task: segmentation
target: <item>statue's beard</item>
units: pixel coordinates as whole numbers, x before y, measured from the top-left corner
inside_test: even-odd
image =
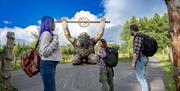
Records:
[[[90,44],[90,36],[78,36],[78,39],[81,47],[88,48]]]

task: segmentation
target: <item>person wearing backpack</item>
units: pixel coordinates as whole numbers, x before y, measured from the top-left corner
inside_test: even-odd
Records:
[[[108,47],[106,41],[104,39],[100,39],[99,43],[98,43],[100,48],[98,53],[99,59],[98,63],[99,69],[100,73],[99,71],[100,74],[99,81],[102,85],[101,89],[103,90],[101,91],[114,91],[114,90],[113,75],[114,77],[113,67],[110,67],[106,65],[105,60],[107,59],[107,55],[106,50]]]
[[[148,57],[142,52],[143,48],[143,46],[147,46],[148,45],[143,45],[143,41],[144,39],[141,35],[143,34],[141,33],[140,33],[137,25],[136,24],[132,24],[131,26],[130,24],[130,28],[131,36],[134,36],[133,45],[133,56],[131,66],[132,69],[135,70],[136,74],[136,77],[139,82],[141,86],[142,91],[148,91],[148,86],[144,71],[146,66],[148,62]]]
[[[53,18],[49,16],[46,16],[42,18],[41,23],[41,28],[39,34],[39,53],[41,57],[40,66],[40,73],[44,87],[44,91],[56,91],[56,87],[55,83],[56,85],[55,79],[56,67],[58,63],[61,59],[61,55],[59,47],[58,35],[56,35],[51,31],[54,31],[55,25],[54,20]]]

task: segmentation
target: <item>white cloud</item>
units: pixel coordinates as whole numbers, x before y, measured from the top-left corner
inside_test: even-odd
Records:
[[[96,34],[99,30],[100,25],[99,23],[97,24],[92,24],[92,23],[87,27],[84,28],[79,26],[78,24],[70,23],[68,25],[70,32],[72,36],[77,38],[78,35],[82,32],[86,32],[92,37],[96,37]],[[114,42],[118,43],[120,41],[119,34],[121,29],[121,25],[113,24],[110,25],[114,25],[112,26],[108,26],[109,24],[105,24],[107,25],[103,37],[104,38],[108,41]],[[92,14],[88,11],[83,11],[83,10],[81,11],[76,13],[72,18],[66,20],[73,21],[77,21],[79,17],[83,17],[85,16],[91,21],[96,21],[101,19],[97,18],[99,17]],[[60,41],[61,44],[68,43],[67,39],[65,37],[63,32],[61,23],[57,23],[59,24],[56,24],[56,34],[57,32],[60,36],[59,35]],[[113,35],[113,39],[112,37]]]
[[[12,22],[5,20],[1,22],[4,22],[2,23],[8,24],[12,24]]]
[[[38,32],[38,26],[36,25],[32,25],[28,26],[29,27],[23,29],[23,28],[16,27],[12,28],[6,28],[8,27],[2,28],[0,29],[1,35],[1,39],[4,38],[6,38],[6,34],[8,30],[9,31],[15,32],[15,37],[18,41],[22,42],[21,41],[25,40],[25,43],[28,44],[34,41],[33,38],[32,32],[33,33]],[[82,32],[87,32],[91,37],[95,37],[97,32],[98,32],[100,26],[99,22],[98,24],[91,24],[87,27],[84,28],[79,26],[76,22],[76,24],[72,23],[69,23],[68,25],[70,32],[72,36],[77,38],[78,35]],[[77,12],[74,16],[74,17],[67,19],[70,21],[77,21],[79,17],[83,17],[86,16],[89,20],[94,21],[101,20],[99,19],[98,18],[98,17],[92,14],[88,11],[85,11],[81,10],[83,11]],[[56,23],[56,27],[54,32],[59,35],[59,38],[60,44],[64,44],[69,43],[67,39],[65,37],[63,32],[61,23]],[[109,41],[113,41],[118,42],[116,41],[120,39],[118,38],[114,40],[110,39],[111,38],[107,36],[114,36],[111,34],[116,34],[117,37],[117,34],[120,34],[118,33],[113,33],[115,32],[115,28],[114,27],[112,28],[107,26],[104,34],[103,38],[109,38]],[[116,38],[115,36],[113,39]],[[116,32],[118,32],[117,29]],[[5,43],[5,42],[6,41],[2,42]],[[118,29],[120,29],[119,27]]]
[[[151,17],[156,13],[160,13],[158,14],[163,15],[166,11],[167,13],[167,8],[165,4],[164,0],[151,0],[147,2],[147,0],[104,0],[103,3],[105,10],[104,9],[105,14],[105,18],[106,17],[111,21],[113,22],[111,23],[116,25],[121,24],[121,25],[125,23],[125,21],[129,20],[132,16],[136,16],[138,18],[146,16],[147,17]]]
[[[104,12],[105,12],[105,16],[103,16],[107,18],[107,20],[110,20],[112,25],[117,25],[122,24],[122,21],[121,21],[123,17],[122,16],[123,12],[127,5],[127,0],[104,0],[103,4],[105,9]]]
[[[97,32],[99,29],[99,24],[91,24],[87,27],[83,28],[85,27],[81,27],[76,23],[68,23],[68,27],[72,36],[77,38],[78,35],[82,32],[87,32],[91,37],[95,37]],[[78,12],[74,15],[75,16],[69,19],[66,20],[71,21],[77,21],[79,17],[84,17],[84,16],[88,18],[88,19],[92,21],[101,20],[97,18],[98,17],[92,14],[88,11],[83,11],[83,10],[79,12]],[[60,43],[65,44],[63,43],[68,43],[67,39],[65,37],[63,32],[61,23],[57,23],[56,26],[56,32],[59,33]]]
[[[0,41],[1,43],[0,44],[5,44],[6,42],[6,36],[7,32],[14,32],[15,33],[15,37],[17,42],[22,42],[26,44],[32,43],[34,41],[32,33],[37,33],[38,31],[37,26],[33,25],[32,25],[28,26],[28,27],[24,29],[19,27],[10,28],[4,27],[6,28],[0,28]]]

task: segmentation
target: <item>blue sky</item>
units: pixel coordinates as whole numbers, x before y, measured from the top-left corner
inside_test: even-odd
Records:
[[[74,16],[75,13],[82,10],[89,11],[93,14],[99,16],[99,15],[103,16],[104,14],[105,9],[103,3],[105,1],[109,2],[107,1],[109,0],[0,0],[0,28],[5,27],[12,27],[16,26],[24,28],[30,25],[36,24],[43,16],[48,15],[53,17],[57,19],[59,19],[64,16],[66,16],[70,18]],[[158,13],[160,13],[164,12],[164,9],[166,9],[164,2],[164,0],[126,0],[126,1],[128,4],[128,6],[120,12],[118,13],[123,13],[125,14],[121,16],[123,17],[121,18],[134,15],[135,16],[141,16],[145,14],[152,13],[155,11]],[[118,0],[123,2],[125,0]],[[159,9],[160,10],[155,10],[155,9]],[[113,13],[112,16],[113,18]]]
[[[40,20],[43,16],[48,15],[53,17],[57,19],[64,16],[71,17],[73,17],[76,12],[82,10],[89,11],[93,14],[97,15],[100,13],[102,13],[104,8],[103,7],[101,3],[101,0],[0,0],[0,21],[1,19],[0,27],[5,27],[3,26],[12,27],[16,26],[21,27],[26,27],[31,24],[36,24],[38,20]],[[7,25],[6,25],[1,21],[8,21],[12,23]]]
[[[119,35],[122,30],[122,27],[125,21],[129,20],[132,16],[136,16],[138,20],[141,17],[146,17],[150,18],[156,13],[162,15],[167,12],[167,7],[165,4],[164,0],[0,0],[0,43],[6,41],[2,41],[6,36],[7,31],[11,31],[15,32],[15,35],[16,39],[23,40],[29,43],[33,42],[32,36],[33,38],[32,33],[37,32],[38,32],[38,23],[41,19],[43,16],[47,16],[48,15],[53,17],[57,20],[61,19],[63,17],[68,17],[69,20],[76,20],[80,17],[85,16],[89,18],[91,20],[98,20],[102,17],[106,17],[107,20],[111,21],[111,23],[106,25],[106,29],[103,38],[107,39],[107,41],[111,41],[116,43],[120,43],[120,37]],[[69,24],[69,28],[71,31],[72,35],[76,37],[81,32],[85,32],[89,33],[92,37],[96,36],[97,31],[99,27],[99,25],[98,24],[94,25],[92,23],[89,27],[85,28],[81,28],[75,24],[74,25]],[[56,32],[59,34],[60,38],[60,43],[68,43],[67,39],[64,37],[62,27],[60,24],[56,24]]]

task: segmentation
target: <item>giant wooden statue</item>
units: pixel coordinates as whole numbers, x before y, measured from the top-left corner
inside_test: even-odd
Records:
[[[103,35],[105,26],[105,23],[108,22],[104,20],[106,19],[102,19],[99,23],[100,23],[100,27],[96,37],[91,37],[85,32],[80,33],[80,35],[76,38],[71,36],[70,32],[68,28],[68,22],[72,23],[72,21],[67,21],[64,19],[63,18],[62,25],[64,33],[64,34],[71,44],[73,45],[75,52],[73,59],[73,65],[78,65],[83,63],[92,64],[96,64],[98,59],[98,55],[97,57],[94,52],[94,47],[99,40],[100,40]],[[88,25],[90,23],[98,23],[98,21],[82,21],[83,23]],[[79,25],[82,26],[84,25]],[[84,19],[86,19],[85,17]],[[86,23],[87,22],[89,23]]]

